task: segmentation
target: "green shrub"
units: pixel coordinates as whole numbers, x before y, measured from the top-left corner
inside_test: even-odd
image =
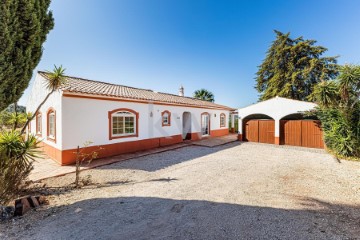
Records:
[[[322,82],[315,86],[313,95],[311,96],[319,105],[315,113],[322,123],[322,128],[324,132],[324,138],[326,146],[331,152],[340,157],[355,158],[360,159],[360,84],[360,66],[354,65],[344,65],[339,68],[340,75],[334,80],[326,82]]]
[[[335,108],[324,108],[318,110],[317,113],[318,118],[321,120],[324,133],[324,138],[326,146],[334,153],[339,156],[360,158],[360,149],[359,126],[359,112],[355,113],[348,119],[347,114],[340,110]]]
[[[30,135],[25,139],[20,134],[18,131],[4,131],[0,133],[0,204],[6,205],[11,200],[15,198],[23,191],[26,186],[25,183],[33,167],[34,158],[38,155],[38,141],[34,136]]]

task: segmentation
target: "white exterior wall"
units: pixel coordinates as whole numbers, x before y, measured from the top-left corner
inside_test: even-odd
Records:
[[[58,149],[62,149],[62,120],[61,122],[62,116],[62,95],[60,91],[57,91],[50,95],[50,96],[41,108],[40,111],[42,115],[42,136],[38,138],[43,139],[43,142],[49,145]],[[37,74],[34,82],[27,102],[26,107],[27,112],[35,113],[35,110],[44,99],[49,92],[46,88],[46,80],[41,75]],[[50,107],[54,108],[56,113],[56,142],[47,140],[47,114],[46,114]],[[36,134],[36,116],[30,123],[31,134]]]
[[[253,114],[263,114],[267,115],[275,120],[275,137],[280,137],[280,120],[285,117],[291,114],[305,112],[314,109],[317,105],[314,103],[307,102],[295,100],[280,97],[276,97],[271,99],[251,105],[247,107],[238,109],[239,125],[239,133],[242,134],[242,120],[246,117]]]
[[[95,145],[102,145],[162,137],[177,135],[182,135],[183,128],[182,123],[182,114],[185,112],[191,112],[191,133],[201,132],[201,113],[206,112],[210,114],[210,130],[224,129],[228,128],[229,110],[216,110],[176,106],[171,106],[152,104],[125,102],[106,100],[101,100],[85,98],[62,97],[62,128],[57,129],[58,133],[62,132],[62,150],[73,149],[78,146],[82,146],[85,142],[90,141]],[[109,140],[109,127],[108,112],[120,108],[127,108],[135,111],[139,113],[138,132],[138,137],[128,137]],[[162,126],[162,122],[161,113],[166,110],[171,111],[171,126]],[[220,113],[226,114],[226,123],[225,127],[220,128]],[[150,112],[154,114],[150,118]]]

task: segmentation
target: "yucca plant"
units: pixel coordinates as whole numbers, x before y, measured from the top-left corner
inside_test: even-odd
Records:
[[[47,81],[45,85],[46,88],[49,92],[44,99],[39,105],[32,116],[29,118],[23,127],[21,131],[21,135],[25,132],[26,128],[31,121],[33,120],[37,113],[50,96],[52,94],[56,91],[59,90],[62,85],[66,82],[65,71],[66,69],[62,67],[63,66],[57,67],[55,64],[53,71],[47,71]]]
[[[21,136],[20,132],[16,131],[2,131],[0,134],[0,204],[6,204],[12,199],[18,196],[26,186],[25,183],[33,167],[33,162],[39,154],[38,147],[38,140],[33,136],[29,135],[26,139]]]

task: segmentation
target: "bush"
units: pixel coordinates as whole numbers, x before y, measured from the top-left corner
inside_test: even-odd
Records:
[[[27,185],[25,183],[33,167],[34,158],[38,155],[38,141],[34,136],[30,135],[25,139],[16,131],[4,131],[0,133],[0,204],[4,205],[19,195]]]
[[[324,138],[327,148],[337,155],[341,157],[351,157],[360,158],[360,149],[359,126],[360,120],[359,111],[354,112],[349,119],[348,113],[344,112],[339,109],[333,108],[322,108],[317,111],[317,117],[321,120],[324,133]]]
[[[337,156],[342,157],[360,159],[360,76],[360,66],[354,65],[346,65],[338,67],[340,73],[337,79],[330,81],[322,82],[315,86],[313,95],[311,96],[319,105],[315,113],[322,123],[322,127],[324,132],[324,139],[328,149]]]

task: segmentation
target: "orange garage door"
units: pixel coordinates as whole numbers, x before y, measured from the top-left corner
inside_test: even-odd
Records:
[[[281,144],[287,145],[300,146],[314,148],[324,148],[323,136],[322,131],[320,127],[320,121],[314,120],[280,120],[280,134]]]
[[[273,144],[275,143],[275,139],[274,135],[275,131],[275,124],[274,120],[247,120],[244,124],[244,130],[243,128],[244,136],[244,141],[254,142],[269,143]]]

